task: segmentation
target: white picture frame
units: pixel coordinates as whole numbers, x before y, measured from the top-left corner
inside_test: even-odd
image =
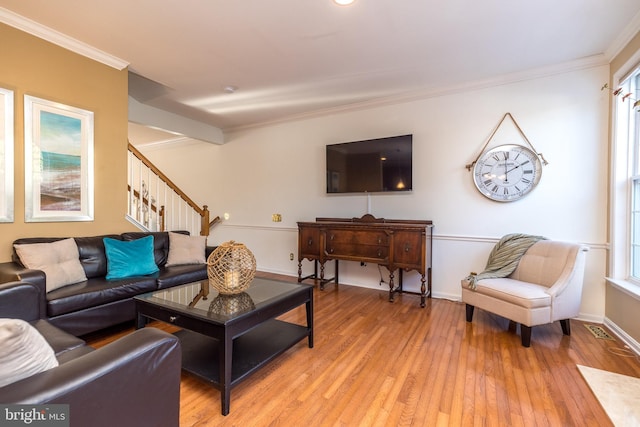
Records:
[[[25,94],[24,100],[25,118],[25,222],[94,221],[94,114],[90,111],[46,100]]]
[[[12,90],[0,88],[0,223],[10,223],[14,222],[14,94]]]

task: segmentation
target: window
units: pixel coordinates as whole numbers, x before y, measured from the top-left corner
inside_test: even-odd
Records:
[[[640,107],[634,105],[640,98],[640,67],[631,73],[618,85],[614,89],[614,134],[612,151],[611,224],[612,235],[611,270],[613,278],[625,280],[640,285],[640,111]]]
[[[640,114],[636,111],[639,108],[633,108],[634,100],[639,98],[633,95],[638,93],[638,84],[640,81],[640,71],[636,70],[633,75],[624,81],[627,91],[625,94],[631,94],[628,99],[627,105],[618,107],[623,111],[628,108],[628,126],[629,143],[630,147],[629,152],[631,159],[631,179],[630,177],[631,199],[629,205],[631,206],[630,219],[630,269],[629,276],[634,280],[640,282],[640,139],[638,136],[639,122],[638,118]]]

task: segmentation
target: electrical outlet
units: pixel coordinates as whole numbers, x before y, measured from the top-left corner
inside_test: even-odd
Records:
[[[289,257],[292,262],[294,259],[294,253],[290,253]]]
[[[272,214],[272,222],[280,222],[282,221],[282,217],[281,214]]]

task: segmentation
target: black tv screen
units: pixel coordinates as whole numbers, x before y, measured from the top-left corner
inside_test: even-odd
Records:
[[[326,145],[326,193],[388,192],[404,192],[412,190],[412,135],[403,135],[398,136]]]

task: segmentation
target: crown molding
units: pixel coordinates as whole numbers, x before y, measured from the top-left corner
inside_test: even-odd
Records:
[[[122,70],[130,64],[123,60],[66,35],[36,22],[15,13],[7,9],[0,7],[0,22],[62,47],[73,52],[109,66],[118,70]]]

